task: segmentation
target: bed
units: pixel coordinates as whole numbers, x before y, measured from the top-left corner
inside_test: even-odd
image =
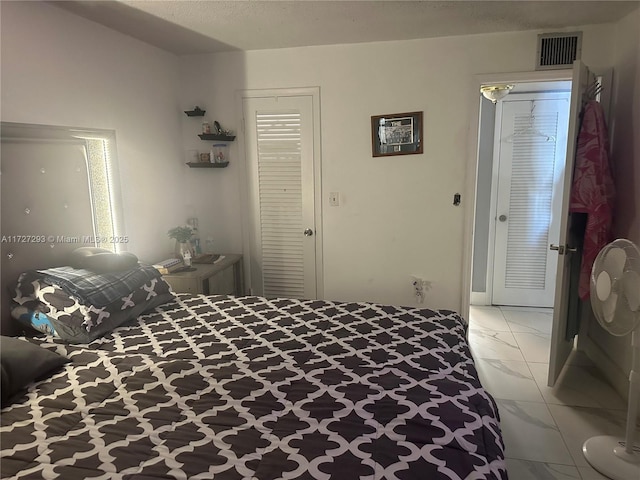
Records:
[[[45,375],[24,386],[2,410],[0,432],[1,478],[92,479],[394,479],[507,479],[497,405],[481,385],[467,344],[465,321],[454,312],[367,303],[177,294],[83,343],[72,343],[49,332],[18,340],[61,361]]]

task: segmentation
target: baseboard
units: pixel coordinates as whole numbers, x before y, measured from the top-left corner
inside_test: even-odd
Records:
[[[491,303],[488,297],[487,292],[471,292],[470,299],[470,304],[472,305],[476,305],[480,306],[485,305],[491,305]]]

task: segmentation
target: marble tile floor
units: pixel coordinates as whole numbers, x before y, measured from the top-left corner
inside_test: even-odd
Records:
[[[590,467],[582,454],[582,443],[593,435],[624,435],[626,412],[626,403],[604,379],[587,357],[578,352],[573,353],[554,389],[547,386],[547,374],[553,310],[515,307],[470,306],[469,341],[481,381],[486,389],[494,396],[499,408],[509,475],[510,480],[608,480]]]

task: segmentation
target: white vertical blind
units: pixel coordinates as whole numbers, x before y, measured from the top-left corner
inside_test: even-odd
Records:
[[[533,118],[529,115],[515,115],[514,132],[526,132],[512,136],[513,150],[511,180],[509,198],[509,225],[507,241],[505,287],[512,288],[545,289],[549,240],[549,226],[551,222],[556,152],[556,144],[555,137],[558,130],[558,113],[537,114]],[[549,140],[538,132],[543,132],[550,136]]]
[[[302,195],[302,135],[301,114],[297,111],[272,113],[256,113],[259,193],[260,207],[260,221],[262,257],[263,294],[268,297],[281,297],[302,298],[304,294],[304,249]]]

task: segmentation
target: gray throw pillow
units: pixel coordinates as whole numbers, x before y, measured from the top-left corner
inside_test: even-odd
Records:
[[[24,340],[12,337],[0,336],[0,350],[1,402],[3,407],[8,405],[13,396],[35,380],[39,380],[71,360],[54,352],[43,348]]]
[[[97,247],[80,247],[72,252],[70,258],[69,265],[74,268],[79,269],[84,269],[98,273],[104,273],[134,269],[138,264],[138,260],[137,256],[129,252],[115,253],[105,249]]]

